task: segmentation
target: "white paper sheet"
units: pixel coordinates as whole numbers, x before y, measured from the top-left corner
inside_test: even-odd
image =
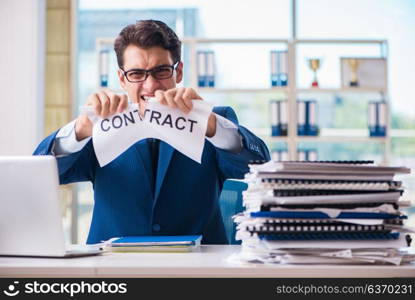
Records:
[[[356,203],[390,202],[397,202],[401,195],[399,191],[374,193],[333,195],[311,195],[303,196],[277,197],[268,195],[267,192],[252,192],[244,191],[242,194],[244,203],[253,202],[264,204],[311,204]]]
[[[269,210],[272,212],[321,212],[327,214],[331,218],[336,218],[342,213],[352,212],[365,213],[380,213],[395,214],[399,217],[399,211],[394,208],[393,205],[387,204],[383,204],[376,207],[361,207],[350,209],[340,209],[324,208],[318,207],[320,208],[304,209],[290,209],[278,207],[274,207]]]
[[[144,116],[140,116],[138,104],[131,104],[124,112],[112,115],[104,119],[95,115],[91,107],[83,107],[82,109],[94,124],[92,137],[94,149],[99,163],[101,167],[105,166],[138,141],[147,138],[157,138],[167,143],[185,155],[199,163],[200,163],[204,145],[208,119],[212,110],[212,105],[202,101],[193,101],[193,108],[190,113],[186,114],[178,109],[172,109],[155,101],[148,101]]]
[[[288,161],[286,162],[270,161],[263,164],[258,164],[250,165],[250,171],[255,174],[263,172],[268,173],[282,172],[324,174],[328,174],[335,173],[340,174],[371,175],[384,175],[394,173],[408,174],[411,172],[410,168],[404,167],[393,167],[370,164],[344,164],[325,162],[309,162],[305,161],[297,162],[292,162]]]
[[[362,263],[379,264],[388,264],[399,265],[403,263],[412,261],[414,256],[402,249],[393,249],[389,248],[381,249],[358,249],[353,250],[349,249],[332,249],[335,251],[328,252],[327,249],[284,249],[271,251],[267,252],[260,248],[250,248],[244,247],[242,251],[232,258],[236,261],[238,260],[242,261],[269,264],[340,264],[358,264]]]
[[[293,248],[317,248],[334,249],[332,248],[341,249],[346,249],[369,248],[398,248],[407,247],[407,243],[405,238],[402,234],[398,239],[394,240],[360,240],[356,241],[344,240],[334,240],[326,241],[328,240],[300,241],[262,241],[268,249]],[[245,242],[244,240],[242,244]]]

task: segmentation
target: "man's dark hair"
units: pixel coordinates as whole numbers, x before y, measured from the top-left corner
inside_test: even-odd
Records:
[[[130,45],[134,45],[140,48],[146,49],[157,46],[165,49],[169,51],[174,63],[181,60],[181,42],[173,30],[164,23],[156,20],[141,20],[133,24],[129,25],[122,29],[115,41],[114,47],[117,57],[118,67],[123,68],[123,55],[126,48]]]

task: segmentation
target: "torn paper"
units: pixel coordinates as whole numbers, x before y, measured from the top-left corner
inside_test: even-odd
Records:
[[[93,144],[96,156],[101,167],[109,163],[138,141],[148,138],[157,138],[167,143],[185,155],[201,164],[201,157],[203,151],[208,120],[212,110],[212,105],[202,101],[193,101],[193,108],[190,113],[186,114],[178,109],[173,109],[167,106],[154,101],[148,101],[143,117],[139,113],[139,108],[138,104],[131,104],[124,112],[112,115],[107,118],[102,118],[95,115],[91,107],[83,107],[83,109],[93,123],[93,132],[92,136]]]

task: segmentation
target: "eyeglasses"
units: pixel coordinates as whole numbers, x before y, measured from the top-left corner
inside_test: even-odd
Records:
[[[172,65],[160,65],[148,70],[142,69],[132,69],[125,71],[121,68],[120,69],[122,70],[125,77],[128,81],[134,83],[141,82],[145,81],[148,77],[150,75],[154,78],[158,80],[167,79],[172,77],[174,71],[177,67],[179,63],[179,61],[178,61]]]

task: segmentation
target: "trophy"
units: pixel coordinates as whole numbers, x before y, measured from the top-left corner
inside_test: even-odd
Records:
[[[312,87],[319,87],[318,81],[317,78],[317,71],[320,67],[320,59],[316,58],[310,58],[312,59],[308,59],[308,63],[310,68],[314,73],[314,78],[312,83]]]
[[[357,75],[357,71],[359,63],[358,59],[354,58],[349,58],[351,59],[347,59],[351,72],[350,82],[349,83],[350,87],[355,87],[359,86]]]

